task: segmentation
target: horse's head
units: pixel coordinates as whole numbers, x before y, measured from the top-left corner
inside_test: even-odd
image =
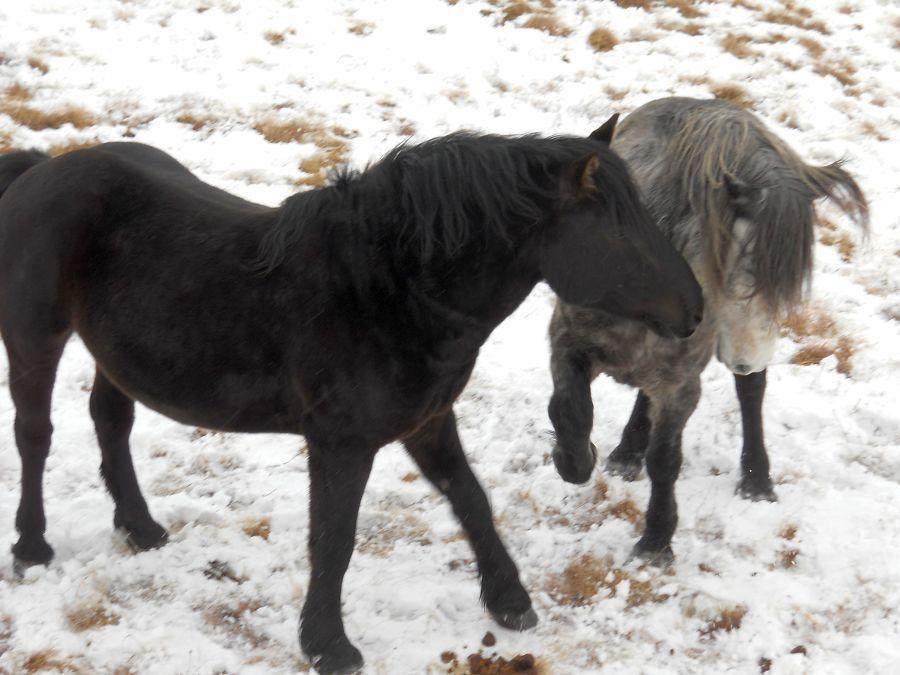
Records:
[[[732,238],[726,254],[724,268],[727,272],[715,302],[717,306],[717,336],[716,353],[718,360],[736,374],[745,375],[765,369],[773,356],[778,336],[779,319],[778,311],[757,289],[753,260],[755,254],[753,238],[751,234],[752,222],[746,218],[737,218],[734,224]]]
[[[571,304],[598,309],[619,317],[639,320],[656,333],[666,337],[689,337],[702,319],[703,305],[702,291],[687,263],[655,225],[644,205],[623,161],[608,146],[616,122],[613,118],[590,136],[596,143],[596,150],[572,164],[562,177],[560,208],[555,221],[548,224],[543,233],[540,264],[543,277],[562,300]]]
[[[783,176],[781,182],[768,185],[747,183],[725,174],[724,186],[733,220],[731,232],[720,233],[720,284],[714,300],[717,325],[717,358],[736,374],[744,375],[765,369],[774,354],[781,319],[801,302],[811,273],[812,253],[814,241],[813,228],[816,218],[814,202],[817,198],[829,198],[865,231],[868,225],[868,209],[864,195],[852,177],[837,163],[822,168],[797,163],[796,174]]]

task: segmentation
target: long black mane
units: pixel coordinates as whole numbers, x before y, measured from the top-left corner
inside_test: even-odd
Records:
[[[411,249],[423,263],[438,254],[453,258],[469,243],[512,242],[516,235],[515,228],[535,226],[560,195],[560,173],[563,167],[600,149],[600,143],[586,138],[488,135],[460,132],[414,145],[403,144],[390,151],[377,163],[360,172],[346,167],[335,173],[329,186],[293,195],[283,202],[276,223],[263,237],[255,267],[267,273],[281,265],[290,246],[303,237],[307,229],[327,219],[329,227],[343,231],[349,228],[355,241],[378,241],[398,249]],[[604,183],[603,194],[631,193],[631,185],[624,164],[611,159],[609,152],[600,152],[601,164],[598,181]]]

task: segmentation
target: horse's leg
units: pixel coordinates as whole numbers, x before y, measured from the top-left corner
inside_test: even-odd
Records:
[[[590,388],[590,359],[575,348],[554,342],[551,360],[551,371],[554,389],[548,408],[549,417],[556,433],[556,443],[552,453],[554,464],[560,476],[568,483],[582,484],[589,480],[596,461],[596,447],[589,441],[593,420],[593,406]]]
[[[101,474],[115,503],[114,527],[126,530],[129,544],[137,550],[146,550],[160,546],[167,541],[167,531],[153,520],[140,490],[134,470],[129,445],[129,436],[134,422],[134,402],[117,388],[97,369],[90,399],[90,412],[94,421],[97,438],[102,453]]]
[[[50,447],[53,428],[50,420],[51,398],[58,364],[69,332],[62,334],[22,337],[8,333],[5,338],[9,361],[9,386],[16,413],[14,425],[15,438],[22,465],[20,501],[14,525],[20,536],[12,548],[15,568],[20,573],[26,566],[49,563],[53,556],[53,550],[44,538],[46,526],[42,489],[43,472]]]
[[[355,452],[320,446],[309,441],[310,509],[309,545],[311,564],[310,582],[301,615],[300,643],[304,652],[319,673],[351,673],[362,667],[363,657],[346,636],[341,615],[341,593],[343,578],[352,555],[359,506],[372,465],[375,452],[367,449]]]
[[[762,416],[762,406],[766,385],[766,370],[744,376],[734,375],[737,394],[741,410],[743,437],[743,444],[741,458],[742,477],[738,487],[738,492],[742,497],[756,501],[777,501],[769,471],[769,461],[764,443]]]
[[[501,626],[516,630],[525,630],[537,624],[537,616],[531,606],[530,598],[520,582],[517,569],[496,532],[488,499],[473,473],[466,459],[458,436],[455,415],[451,412],[433,419],[405,443],[407,449],[428,480],[449,499],[453,510],[468,538],[475,555],[481,577],[481,599],[493,617]]]
[[[646,458],[647,472],[651,482],[651,495],[646,514],[646,523],[644,533],[633,549],[632,556],[641,558],[655,565],[664,566],[672,562],[674,558],[671,547],[671,540],[677,524],[677,507],[674,488],[682,463],[681,439],[683,428],[698,402],[700,393],[700,381],[697,375],[679,387],[661,394],[650,393],[650,417],[652,426]]]
[[[638,393],[632,412],[624,430],[619,444],[608,457],[605,465],[606,471],[612,474],[621,476],[625,481],[634,481],[640,473],[650,436],[651,426],[649,415],[649,398],[641,389]]]

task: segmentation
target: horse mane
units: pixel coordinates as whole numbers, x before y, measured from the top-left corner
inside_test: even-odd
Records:
[[[801,300],[811,274],[815,224],[819,218],[813,203],[816,198],[828,198],[864,232],[868,231],[868,207],[862,191],[852,176],[843,169],[841,160],[822,167],[808,165],[788,146],[751,113],[721,101],[693,101],[671,119],[670,137],[664,151],[669,174],[680,178],[680,191],[703,230],[703,251],[711,277],[720,285],[725,282],[727,253],[732,242],[734,221],[737,217],[727,182],[739,181],[759,191],[760,197],[750,208],[752,224],[743,254],[752,256],[752,294],[761,296],[773,312],[791,309]]]
[[[381,160],[360,172],[346,167],[332,174],[329,186],[296,194],[283,201],[274,225],[263,237],[254,267],[267,274],[282,264],[289,246],[301,239],[308,228],[327,221],[333,231],[347,235],[341,246],[351,246],[353,242],[378,240],[393,247],[395,251],[410,251],[424,263],[438,254],[451,258],[471,243],[501,242],[509,247],[519,233],[513,229],[535,226],[560,197],[560,167],[598,150],[598,142],[576,137],[507,136],[459,132],[415,145],[401,144],[386,154]]]

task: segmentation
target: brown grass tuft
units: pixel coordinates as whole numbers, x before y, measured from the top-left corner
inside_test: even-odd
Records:
[[[813,336],[818,337],[831,337],[836,335],[836,323],[833,317],[820,308],[810,308],[791,315],[782,321],[782,333],[790,336],[797,341]]]
[[[849,61],[845,60],[841,62],[819,62],[814,65],[813,70],[822,77],[832,76],[844,87],[851,87],[858,82],[855,77],[857,70]]]
[[[597,52],[605,52],[610,50],[618,44],[618,40],[614,34],[606,28],[598,27],[592,31],[588,37],[588,45]]]
[[[623,581],[628,581],[628,593],[626,601],[628,607],[634,607],[649,603],[659,603],[669,599],[668,595],[656,593],[651,580],[642,581],[635,578],[626,570],[614,567],[611,556],[598,558],[589,553],[570,563],[562,573],[551,575],[549,579],[549,593],[558,602],[572,606],[583,606],[591,604],[595,596],[602,590],[606,591],[606,597],[616,597],[619,586]]]
[[[819,238],[820,242],[828,246],[835,246],[843,262],[851,262],[856,245],[848,234],[841,232],[822,232]]]
[[[37,70],[43,74],[47,74],[49,71],[49,67],[46,62],[38,57],[32,56],[27,59],[27,65],[33,69]]]
[[[624,499],[607,507],[602,514],[602,517],[610,516],[628,521],[638,529],[642,528],[644,523],[644,512],[630,499]]]
[[[396,514],[381,514],[372,533],[359,532],[360,541],[357,550],[379,557],[385,557],[391,552],[397,543],[401,541],[423,545],[428,545],[432,543],[429,536],[430,531],[428,525],[419,518],[409,513],[400,512]]]
[[[404,482],[413,482],[421,476],[417,472],[411,471],[404,475],[401,479]]]
[[[69,625],[75,632],[82,632],[88,630],[110,625],[118,625],[120,619],[119,615],[111,611],[101,603],[81,607],[67,612],[66,617]]]
[[[32,95],[31,90],[20,83],[16,82],[9,86],[4,92],[4,96],[8,99],[15,101],[26,101],[31,99]]]
[[[176,122],[189,126],[195,131],[200,131],[207,127],[214,125],[220,121],[216,118],[209,115],[198,114],[191,112],[182,112],[175,118]]]
[[[690,0],[665,0],[665,4],[669,7],[675,8],[686,19],[696,18],[705,16],[704,12],[697,8],[697,3]]]
[[[93,125],[97,122],[92,115],[84,109],[73,105],[67,105],[50,112],[33,107],[24,103],[24,97],[30,97],[30,92],[15,84],[6,90],[6,100],[0,102],[0,113],[5,113],[16,123],[37,131],[48,129],[57,129],[69,123],[77,129],[84,129]]]
[[[285,34],[280,32],[272,31],[266,31],[263,36],[268,42],[274,46],[280,45],[284,42],[285,38]]]
[[[825,49],[819,41],[809,36],[802,36],[797,39],[798,43],[805,48],[808,53],[812,58],[817,59],[823,55],[825,51]]]
[[[864,120],[860,126],[861,129],[865,134],[873,137],[880,141],[885,141],[890,140],[890,137],[877,125],[870,120]]]
[[[797,564],[797,558],[800,553],[799,549],[793,548],[787,548],[780,552],[777,562],[775,566],[785,569],[793,569]]]
[[[733,104],[744,108],[748,108],[752,107],[752,102],[746,89],[736,84],[731,83],[715,84],[710,90],[716,98],[727,101]]]
[[[375,27],[375,24],[365,21],[355,21],[350,24],[348,31],[359,36],[365,36],[371,34]]]
[[[21,665],[22,672],[30,674],[35,673],[53,671],[64,673],[81,673],[85,672],[79,665],[70,660],[65,660],[58,658],[56,650],[51,648],[38,651],[30,654]]]
[[[779,122],[791,128],[796,129],[800,129],[800,122],[796,110],[790,109],[792,110],[783,110],[778,114],[777,119]]]
[[[812,12],[808,8],[798,5],[790,0],[783,0],[783,9],[772,9],[765,12],[762,16],[762,20],[771,23],[799,28],[804,30],[815,31],[825,35],[831,34],[824,22],[812,19]]]
[[[786,524],[779,533],[779,537],[788,541],[791,541],[795,539],[797,532],[797,526],[792,524]]]
[[[705,627],[699,631],[702,638],[714,638],[718,632],[731,632],[740,628],[744,617],[747,612],[747,608],[742,605],[723,609],[716,617],[709,621]]]
[[[250,537],[259,537],[267,541],[272,530],[269,516],[262,516],[260,517],[249,518],[245,520],[242,528],[244,533]]]
[[[564,37],[571,35],[572,29],[563,23],[554,15],[550,13],[541,13],[530,16],[522,25],[521,27],[543,31],[553,36]]]
[[[729,33],[719,41],[722,48],[736,57],[741,59],[755,57],[758,53],[749,46],[752,41],[751,37],[747,35],[740,35]]]
[[[703,25],[696,22],[688,22],[674,21],[667,19],[659,18],[656,22],[657,27],[663,30],[681,32],[691,36],[700,35],[703,31]]]
[[[532,6],[525,2],[519,1],[509,3],[503,7],[501,16],[499,22],[501,25],[514,20],[521,16],[532,13],[536,10]]]
[[[627,90],[619,90],[607,85],[604,88],[604,92],[608,98],[614,101],[619,101],[625,98],[625,96],[630,92]]]
[[[627,8],[639,8],[649,12],[651,5],[650,0],[613,0],[618,7]]]
[[[855,345],[848,336],[840,336],[836,343],[832,342],[807,345],[798,350],[790,359],[790,363],[803,366],[812,365],[817,365],[826,358],[832,355],[836,356],[838,363],[835,369],[842,374],[849,375],[852,368],[852,358],[855,351]]]

